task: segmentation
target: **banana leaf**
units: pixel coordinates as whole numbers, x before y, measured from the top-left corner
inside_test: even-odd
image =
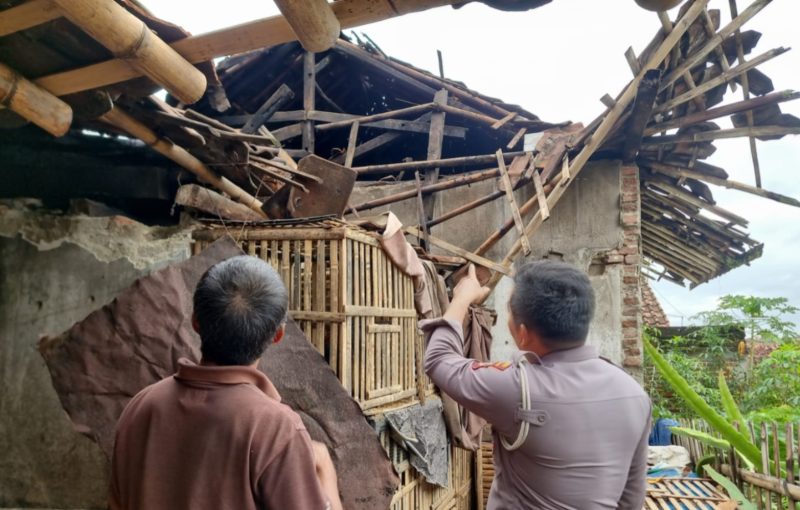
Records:
[[[737,430],[722,416],[710,406],[694,391],[686,380],[669,364],[647,338],[642,338],[645,350],[659,372],[678,395],[702,418],[736,449],[741,453],[760,470],[762,466],[761,461],[761,454],[759,448]]]

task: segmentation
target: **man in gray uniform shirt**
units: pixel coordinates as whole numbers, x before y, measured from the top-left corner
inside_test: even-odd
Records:
[[[587,275],[569,264],[550,261],[527,263],[517,271],[509,304],[509,330],[520,350],[511,363],[482,363],[463,357],[462,322],[471,304],[482,301],[490,291],[478,283],[473,266],[454,289],[452,302],[442,318],[421,323],[428,339],[424,369],[437,386],[468,410],[488,420],[493,429],[495,476],[489,496],[488,509],[572,509],[576,510],[615,509],[642,510],[645,499],[648,437],[650,429],[650,400],[638,383],[621,369],[599,357],[595,347],[585,344],[594,309],[594,294]]]

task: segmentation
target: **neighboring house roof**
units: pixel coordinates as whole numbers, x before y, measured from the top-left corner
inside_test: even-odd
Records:
[[[643,324],[650,327],[661,328],[670,326],[668,318],[647,279],[648,278],[641,278],[641,300],[642,318]]]

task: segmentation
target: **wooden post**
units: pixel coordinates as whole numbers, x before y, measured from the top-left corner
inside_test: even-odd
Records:
[[[315,85],[316,81],[315,76],[315,54],[307,51],[304,55],[303,66],[303,108],[306,116],[315,109],[315,96],[316,92]],[[314,121],[307,119],[303,121],[302,136],[302,147],[308,154],[314,154],[315,138],[315,130]]]
[[[418,213],[418,220],[422,234],[420,238],[420,246],[426,251],[430,251],[430,237],[427,225],[427,219],[425,212],[425,202],[422,191],[422,183],[420,178],[419,171],[415,172],[416,196],[416,201]]]
[[[144,23],[113,0],[53,0],[68,19],[82,29],[108,49],[116,56],[152,79],[185,104],[194,103],[202,97],[206,88],[206,79],[203,74],[151,31]]]
[[[331,48],[338,38],[341,28],[339,21],[333,11],[327,0],[275,0],[275,2],[291,27],[304,49],[309,52],[322,52]]]
[[[520,240],[522,243],[524,255],[529,255],[531,251],[530,245],[524,231],[524,227],[521,215],[514,196],[514,188],[507,171],[502,151],[499,148],[496,154],[500,175],[505,191],[514,222],[520,236]]]
[[[24,78],[8,66],[0,63],[0,105],[6,107],[55,136],[62,136],[67,132],[72,122],[73,114],[70,106],[52,94]]]
[[[445,122],[445,113],[436,111],[431,117],[430,126],[427,155],[427,160],[436,160],[441,159],[442,153],[443,133]],[[435,205],[437,197],[437,194],[430,194],[422,198],[424,206],[420,222],[424,230],[427,229],[426,224],[433,218]],[[425,186],[438,182],[439,171],[439,167],[434,167],[425,171]],[[443,89],[436,92],[434,96],[434,104],[439,105],[447,105],[448,91]]]
[[[360,125],[361,124],[357,121],[352,124],[351,129],[348,140],[348,144],[345,159],[344,166],[348,168],[352,168],[353,161],[357,144],[358,133]]]
[[[110,111],[99,118],[141,140],[163,155],[199,177],[202,181],[215,187],[237,201],[245,205],[263,217],[267,218],[261,209],[263,203],[224,177],[219,176],[212,171],[199,160],[184,149],[165,139],[161,138],[147,126],[117,107]]]

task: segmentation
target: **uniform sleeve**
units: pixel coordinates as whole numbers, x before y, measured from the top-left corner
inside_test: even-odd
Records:
[[[331,507],[324,493],[317,477],[313,451],[307,431],[303,430],[298,430],[286,444],[283,449],[264,470],[258,482],[258,488],[264,506],[262,510],[289,510],[293,509],[324,510]]]
[[[650,431],[650,423],[648,419],[647,425],[638,443],[632,459],[625,488],[617,506],[618,510],[639,510],[643,508],[646,495],[646,482],[648,443]]]
[[[426,336],[427,344],[424,363],[425,371],[437,387],[466,409],[490,422],[494,429],[505,436],[512,437],[517,434],[519,425],[515,420],[515,412],[520,404],[520,388],[517,369],[509,363],[481,363],[463,356],[463,334],[459,323],[442,319],[428,320],[419,324]]]

